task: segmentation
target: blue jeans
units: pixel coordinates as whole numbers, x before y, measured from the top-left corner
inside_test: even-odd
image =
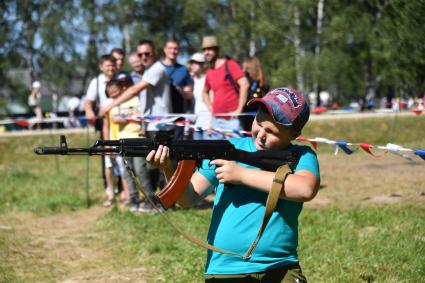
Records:
[[[211,138],[213,137],[208,135],[208,131],[206,128],[205,130],[199,131],[194,131],[193,134],[193,140],[208,140],[213,139]]]

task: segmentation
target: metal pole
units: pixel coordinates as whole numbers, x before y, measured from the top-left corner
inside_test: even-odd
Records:
[[[89,190],[90,181],[89,179],[90,161],[90,157],[88,154],[86,157],[86,181],[85,186],[86,196],[86,200],[87,208],[90,208],[91,204],[91,202]],[[89,126],[87,122],[86,129],[86,145],[88,148],[90,140],[89,139]]]

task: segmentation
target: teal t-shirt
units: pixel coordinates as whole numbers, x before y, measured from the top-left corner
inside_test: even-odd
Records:
[[[261,224],[265,209],[265,205],[268,194],[246,186],[240,185],[225,186],[217,181],[215,171],[207,166],[209,161],[204,161],[203,167],[198,170],[216,189],[213,211],[207,242],[215,246],[244,255],[255,238]],[[261,272],[270,269],[278,268],[298,261],[297,253],[298,239],[298,217],[302,209],[303,202],[288,201],[280,199],[250,260],[244,260],[238,256],[208,251],[205,274],[239,274]],[[295,171],[308,170],[320,178],[318,161],[315,152],[308,146],[291,145],[287,148],[300,153],[300,160]],[[251,137],[228,139],[238,149],[254,152],[256,148]],[[245,167],[256,168],[250,165],[240,164]]]

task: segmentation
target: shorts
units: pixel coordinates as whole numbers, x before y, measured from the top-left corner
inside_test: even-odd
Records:
[[[205,275],[205,283],[227,283],[262,282],[282,282],[280,283],[291,282],[305,283],[307,282],[306,278],[303,274],[299,263],[295,263],[290,265],[279,268],[268,270],[264,272],[257,273],[241,274],[231,274],[209,275]]]
[[[112,160],[111,156],[106,155],[104,156],[105,164],[105,168],[112,168],[113,166]]]

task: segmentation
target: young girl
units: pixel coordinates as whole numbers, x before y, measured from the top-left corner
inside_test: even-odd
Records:
[[[105,123],[109,125],[110,134],[110,138],[113,139],[136,138],[141,136],[142,130],[140,123],[134,123],[129,121],[130,116],[140,114],[139,109],[139,99],[137,95],[131,99],[111,109],[106,116],[108,121]],[[123,182],[128,189],[122,197],[127,203],[123,204],[130,204],[130,212],[139,212],[139,193],[133,181],[126,171],[121,157],[116,158],[121,174],[124,178]],[[133,84],[130,78],[124,75],[112,80],[107,83],[107,93],[112,99],[116,99],[129,87]],[[141,157],[124,157],[138,178],[141,178],[140,170],[142,166],[143,161]]]

